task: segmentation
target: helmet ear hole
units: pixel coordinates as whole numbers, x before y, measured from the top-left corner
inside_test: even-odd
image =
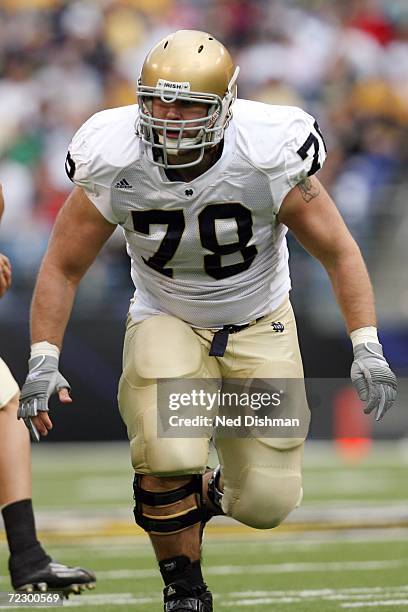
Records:
[[[198,53],[201,53],[204,47],[202,46],[204,45],[200,45],[200,47],[198,49]]]

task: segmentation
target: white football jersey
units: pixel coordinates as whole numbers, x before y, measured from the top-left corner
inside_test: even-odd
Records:
[[[285,195],[303,178],[315,173],[326,159],[324,143],[315,119],[297,107],[274,106],[238,99],[233,106],[233,117],[226,131],[222,155],[213,167],[191,182],[169,181],[163,169],[151,163],[135,131],[138,109],[135,105],[103,111],[93,116],[78,130],[71,143],[67,160],[67,172],[74,183],[83,188],[91,201],[108,221],[122,226],[131,260],[131,273],[136,289],[129,312],[136,322],[157,314],[171,314],[197,327],[217,328],[227,324],[243,324],[266,314],[279,306],[290,289],[286,228],[275,219]]]

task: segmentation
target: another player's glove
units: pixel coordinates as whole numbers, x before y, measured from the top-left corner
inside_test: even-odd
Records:
[[[64,388],[70,390],[70,386],[66,379],[62,376],[58,370],[58,358],[47,355],[40,355],[29,359],[29,372],[21,391],[19,408],[17,417],[23,419],[33,439],[38,442],[40,441],[40,436],[36,427],[32,421],[32,417],[37,416],[39,412],[43,411],[48,412],[48,401],[51,396]]]
[[[365,342],[354,346],[354,361],[351,368],[351,379],[361,400],[366,403],[364,411],[367,415],[376,409],[376,419],[378,422],[392,406],[395,401],[397,393],[397,379],[383,355],[382,344],[371,342]]]

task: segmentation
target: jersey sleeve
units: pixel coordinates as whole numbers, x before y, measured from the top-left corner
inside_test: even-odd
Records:
[[[276,215],[285,197],[290,190],[306,177],[314,175],[322,166],[326,158],[327,150],[323,137],[316,120],[312,116],[300,109],[293,108],[290,120],[285,124],[284,145],[281,150],[280,162],[277,173],[272,173],[271,187],[274,203],[274,211]]]
[[[121,221],[114,212],[111,201],[111,188],[109,167],[103,160],[101,156],[98,152],[97,139],[94,132],[97,128],[94,124],[94,116],[85,123],[75,134],[69,146],[65,164],[66,173],[71,181],[76,185],[84,189],[87,196],[103,216],[112,224],[120,224]]]

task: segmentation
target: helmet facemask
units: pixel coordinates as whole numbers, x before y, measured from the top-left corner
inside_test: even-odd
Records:
[[[159,78],[156,87],[143,85],[139,78],[137,89],[139,108],[139,117],[137,127],[137,133],[145,144],[150,148],[151,155],[150,160],[157,165],[166,168],[182,168],[194,166],[202,161],[205,150],[218,144],[222,139],[226,128],[231,118],[231,106],[236,97],[236,81],[238,76],[239,68],[237,67],[231,79],[226,92],[223,98],[214,93],[196,92],[190,91],[190,84],[185,82],[169,82]],[[201,103],[207,105],[208,110],[205,116],[192,119],[163,119],[153,116],[153,98],[158,98],[163,102],[169,104],[179,101],[186,103]],[[169,156],[178,156],[192,151],[197,151],[197,157],[190,161],[183,163],[169,163]],[[177,138],[169,137],[169,133],[179,133]]]

